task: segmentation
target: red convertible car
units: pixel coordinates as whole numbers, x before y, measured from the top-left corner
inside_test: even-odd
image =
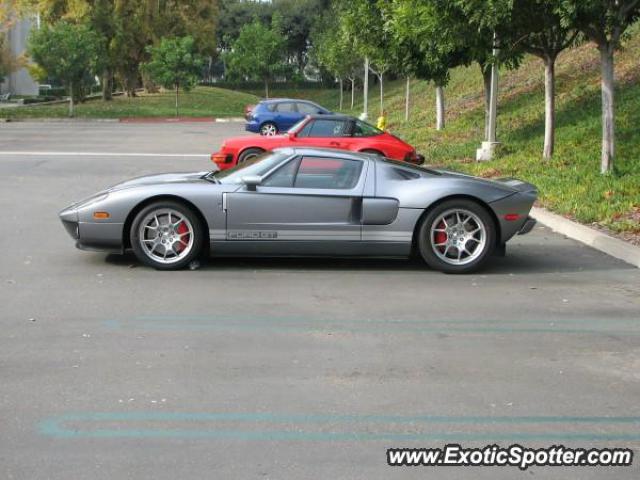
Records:
[[[211,155],[211,159],[222,170],[228,169],[253,158],[267,151],[282,147],[324,147],[378,154],[388,158],[405,161],[416,164],[424,163],[424,157],[417,154],[413,147],[392,134],[382,131],[367,123],[356,118],[342,115],[311,115],[306,117],[294,126],[284,135],[268,136],[245,136],[228,139],[222,144],[220,151]]]

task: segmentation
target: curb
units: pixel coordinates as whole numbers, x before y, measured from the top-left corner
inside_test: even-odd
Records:
[[[244,118],[238,117],[222,118],[204,117],[181,117],[177,119],[174,117],[152,117],[138,118],[134,117],[130,118],[70,118],[59,117],[61,118],[0,118],[0,123],[99,123],[123,123],[142,124],[165,123],[242,123],[246,121]]]
[[[86,123],[84,124],[95,123],[115,123],[119,121],[118,119],[112,119],[106,118],[102,119],[90,118],[67,118],[61,117],[59,118],[22,118],[18,119],[14,118],[8,118],[0,119],[0,122],[13,123],[75,123],[79,124]]]
[[[544,208],[533,207],[531,211],[531,216],[554,231],[585,244],[595,249],[640,268],[640,248],[624,241],[605,234],[599,231],[565,218],[559,215],[550,212]]]
[[[214,117],[126,117],[116,120],[122,123],[221,123],[244,122],[245,120],[239,117],[220,117],[222,118]]]

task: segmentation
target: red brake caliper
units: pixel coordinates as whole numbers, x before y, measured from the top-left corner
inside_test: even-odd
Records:
[[[447,234],[443,231],[437,231],[435,234],[434,239],[436,244],[442,244],[446,242],[447,240]],[[437,228],[438,230],[445,229],[446,227],[443,220],[438,224]],[[439,246],[440,249],[444,250],[445,246]]]
[[[177,229],[176,230],[177,235],[181,235],[188,232],[188,228],[185,222],[184,221],[179,224]],[[176,252],[179,253],[185,248],[185,244],[183,243],[177,242],[179,243],[175,244],[174,243]],[[189,240],[189,235],[187,235],[183,237],[180,237],[182,241],[188,244]]]

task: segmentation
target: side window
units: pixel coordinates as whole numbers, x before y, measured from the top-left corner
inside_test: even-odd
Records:
[[[341,137],[345,135],[347,122],[340,120],[316,119],[312,128],[309,134],[312,137]]]
[[[270,112],[274,112],[276,109],[277,104],[273,103],[268,104],[264,105],[264,108],[266,108],[266,110]]]
[[[285,102],[281,103],[278,103],[276,108],[277,112],[286,113],[296,112],[295,104],[291,102]]]
[[[383,133],[382,131],[371,125],[365,122],[358,120],[356,120],[353,132],[353,137],[367,137],[379,135]]]
[[[300,158],[295,158],[278,169],[260,183],[262,186],[277,187],[293,187],[295,176],[300,162]]]
[[[311,104],[300,102],[297,105],[298,112],[299,112],[305,115],[316,114],[320,111],[318,107]]]
[[[305,157],[301,160],[295,180],[294,187],[299,188],[328,189],[351,189],[355,187],[358,182],[363,166],[362,161],[333,158]]]

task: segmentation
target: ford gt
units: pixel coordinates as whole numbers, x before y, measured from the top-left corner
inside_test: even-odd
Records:
[[[59,215],[64,226],[79,248],[123,252],[130,248],[142,263],[161,270],[181,269],[205,252],[213,256],[350,256],[409,257],[416,252],[431,268],[450,273],[466,273],[480,268],[516,234],[528,233],[536,222],[528,216],[537,195],[534,185],[514,179],[491,180],[445,171],[427,169],[375,155],[336,150],[301,147],[278,149],[224,171],[151,175],[123,182],[67,207]]]

